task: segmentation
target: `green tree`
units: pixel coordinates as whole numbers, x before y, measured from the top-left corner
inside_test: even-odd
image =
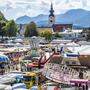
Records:
[[[34,22],[30,22],[27,26],[26,24],[25,33],[25,37],[27,37],[38,36],[37,27],[35,23]]]
[[[6,34],[5,30],[6,22],[7,21],[2,13],[0,11],[0,37],[1,35],[3,39],[3,36],[7,35]]]
[[[46,40],[51,40],[52,38],[52,32],[51,32],[47,30],[43,32],[39,35],[42,37],[45,37]]]
[[[7,22],[6,25],[5,29],[6,31],[7,36],[10,37],[16,36],[18,31],[17,26],[14,21],[15,20],[11,20]]]
[[[1,20],[6,21],[6,20],[3,14],[0,12],[0,22]]]
[[[0,16],[0,21],[3,20],[2,16]]]
[[[0,34],[2,37],[2,39],[4,35],[5,37],[6,33],[4,28],[6,24],[6,22],[2,20],[1,20],[0,23]]]
[[[54,37],[57,38],[62,38],[62,37],[59,33],[55,33]]]

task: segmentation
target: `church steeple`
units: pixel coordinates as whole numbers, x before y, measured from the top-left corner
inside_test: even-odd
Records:
[[[49,18],[51,16],[54,16],[53,4],[51,2],[51,6]]]
[[[50,11],[49,18],[49,25],[52,26],[55,22],[55,17],[54,13],[53,4],[51,3]]]

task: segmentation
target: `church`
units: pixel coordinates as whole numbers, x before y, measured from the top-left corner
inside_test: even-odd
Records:
[[[48,17],[47,25],[39,26],[37,26],[37,30],[40,32],[47,30],[53,33],[53,34],[58,32],[62,32],[64,29],[68,29],[66,30],[71,29],[72,29],[72,24],[62,24],[64,23],[60,24],[62,23],[57,23],[55,18],[56,18],[54,14],[54,10],[53,5],[51,2],[50,11],[49,10],[50,13]],[[20,24],[19,26],[20,32],[19,33],[20,35],[24,35],[25,29],[26,24],[22,24],[24,25]]]
[[[46,30],[52,31],[53,34],[59,32],[63,32],[64,29],[68,29],[66,30],[72,29],[72,24],[58,23],[56,21],[54,13],[53,4],[51,2],[50,13],[48,17],[48,24],[49,25],[45,26],[38,27],[39,32],[40,31],[43,30],[41,31]]]

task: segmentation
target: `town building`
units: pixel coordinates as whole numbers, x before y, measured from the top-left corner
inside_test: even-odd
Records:
[[[62,32],[66,30],[69,30],[69,32],[72,28],[72,24],[53,24],[52,29],[53,27],[53,32]]]
[[[41,26],[37,26],[37,30],[38,32],[47,31],[48,30],[48,31],[51,31],[53,34],[57,33],[62,34],[63,33],[63,38],[65,36],[65,38],[69,39],[68,38],[72,39],[73,37],[72,33],[70,33],[72,31],[73,24],[70,23],[57,23],[55,19],[55,15],[54,15],[54,8],[53,8],[53,4],[51,3],[51,6],[50,6],[50,13],[48,17],[48,21],[47,21],[47,24],[42,26],[42,25]],[[24,33],[25,33],[25,27],[26,27],[26,24],[21,24],[19,25],[19,33],[21,36],[24,36]],[[68,31],[66,32],[66,30]],[[75,34],[77,36],[77,35]],[[63,32],[64,32],[64,33]],[[66,32],[66,33],[65,32]],[[68,34],[69,33],[69,34]],[[68,37],[68,38],[67,38]]]

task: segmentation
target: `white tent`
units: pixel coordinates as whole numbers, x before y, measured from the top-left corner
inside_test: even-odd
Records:
[[[12,87],[9,85],[0,84],[0,90],[12,90]]]
[[[0,83],[3,83],[1,84],[6,83],[11,83],[15,81],[16,79],[16,77],[22,77],[22,74],[14,73],[10,73],[0,76]]]
[[[19,89],[17,90],[21,89],[19,88],[23,89],[21,90],[26,89],[26,85],[23,83],[16,83],[18,84],[14,84],[12,87],[13,90]]]
[[[79,53],[81,56],[81,54],[85,55],[89,54],[87,55],[90,55],[90,45],[81,45],[83,46],[75,47],[67,47],[71,52],[75,53]]]
[[[15,89],[12,90],[29,90],[27,89],[22,88],[19,88]]]
[[[23,42],[23,40],[21,39],[15,39],[14,42]]]
[[[87,49],[80,51],[79,52],[80,55],[90,55],[90,48],[87,48]]]

